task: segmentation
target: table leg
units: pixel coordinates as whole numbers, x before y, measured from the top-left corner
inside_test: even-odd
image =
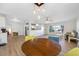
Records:
[[[70,39],[72,38],[68,37],[68,43],[70,43]]]
[[[78,43],[77,41],[77,47],[79,47],[79,39],[77,39]]]

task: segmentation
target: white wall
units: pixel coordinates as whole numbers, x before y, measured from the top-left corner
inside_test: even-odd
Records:
[[[70,20],[72,21],[65,22],[64,25],[64,33],[74,31],[72,30],[76,30],[76,20]]]
[[[19,35],[24,35],[24,24],[15,22],[13,22],[11,23],[12,31],[13,32],[18,32]]]
[[[13,21],[13,19],[9,19],[9,17],[6,22],[6,27],[8,31],[10,27],[12,33],[13,32],[18,32],[19,35],[25,35],[24,30],[25,32],[24,27],[24,23],[21,21],[15,22],[17,21]]]
[[[6,21],[5,17],[0,15],[0,27],[5,27],[5,19]]]
[[[78,34],[79,32],[79,18],[76,23],[77,29],[76,27]]]
[[[49,24],[44,24],[44,34],[49,34]]]

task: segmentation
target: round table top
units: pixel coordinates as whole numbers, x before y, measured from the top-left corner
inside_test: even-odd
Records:
[[[33,41],[30,41],[30,40],[23,43],[22,48],[23,53],[28,56],[55,56],[59,54],[61,50],[61,46],[57,43],[53,41],[46,38],[38,38]]]

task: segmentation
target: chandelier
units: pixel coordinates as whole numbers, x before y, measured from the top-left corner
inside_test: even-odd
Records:
[[[34,3],[36,6],[40,7],[45,3]]]
[[[44,3],[34,3],[34,9],[33,13],[36,14],[38,19],[42,18],[41,17],[40,14],[43,12],[45,12],[45,10],[44,6],[45,8]]]

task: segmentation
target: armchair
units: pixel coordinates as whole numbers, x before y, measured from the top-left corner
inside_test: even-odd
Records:
[[[75,31],[73,31],[72,33],[71,31],[71,35],[69,35],[68,40],[69,44],[71,40],[77,40],[78,38],[78,33]]]

